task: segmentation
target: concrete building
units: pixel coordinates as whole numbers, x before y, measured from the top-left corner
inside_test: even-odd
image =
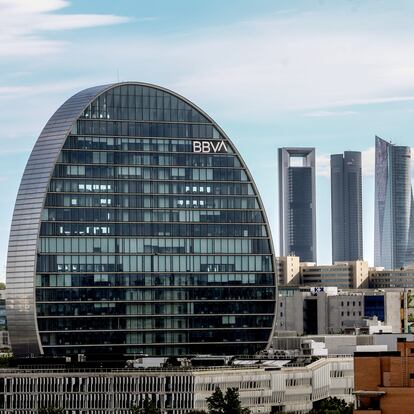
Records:
[[[261,199],[250,172],[235,146],[216,122],[193,103],[176,93],[159,86],[135,82],[124,82],[85,89],[71,97],[55,112],[41,133],[30,156],[18,191],[10,233],[7,266],[7,320],[13,352],[17,355],[71,355],[92,353],[143,354],[154,356],[184,355],[197,353],[238,354],[254,354],[268,345],[273,327],[276,292],[274,254],[270,229]]]
[[[414,289],[414,269],[385,270],[382,268],[369,268],[369,287],[376,289],[397,288],[401,288]]]
[[[156,403],[162,414],[184,414],[191,410],[207,410],[206,398],[210,396],[217,386],[224,390],[230,387],[235,387],[239,389],[242,406],[249,407],[254,414],[262,414],[282,412],[306,413],[311,410],[314,402],[330,397],[336,397],[353,403],[353,357],[340,357],[336,358],[322,358],[310,364],[300,363],[292,363],[288,360],[267,360],[260,362],[256,360],[239,361],[242,365],[207,368],[183,368],[140,370],[91,370],[45,369],[0,369],[0,411],[5,414],[19,413],[28,414],[41,407],[51,406],[64,408],[66,414],[74,413],[81,414],[129,414],[131,405],[141,405],[144,398],[148,397]]]
[[[295,255],[300,257],[302,261],[312,262],[316,262],[317,253],[316,248],[316,205],[315,182],[315,148],[279,148],[278,166],[279,186],[279,214],[280,252],[281,256]]]
[[[351,288],[364,288],[368,287],[368,262],[360,260],[355,261],[345,262],[337,262],[332,265],[316,265],[313,263],[301,263],[300,268],[301,278],[301,284],[307,286],[325,286],[323,287],[334,286],[344,289]]]
[[[337,262],[332,265],[317,265],[313,262],[301,262],[301,258],[297,256],[291,255],[289,256],[282,256],[276,257],[276,274],[280,286],[287,285],[295,286],[302,285],[306,286],[327,287],[335,286],[342,289],[363,288],[368,287],[369,266],[367,262],[361,260],[345,262]]]
[[[300,258],[297,256],[290,255],[292,256],[282,256],[276,257],[276,277],[280,286],[293,285],[300,285]]]
[[[407,342],[402,338],[397,345],[397,351],[382,352],[356,353],[354,357],[356,408],[354,414],[360,414],[368,412],[375,414],[410,414],[413,412],[414,400],[414,342]]]
[[[359,290],[339,290],[335,288],[311,288],[307,287],[287,288],[281,287],[279,291],[279,300],[276,331],[294,331],[300,335],[337,334],[356,331],[366,327],[365,319],[376,317],[386,325],[390,326],[393,333],[402,333],[401,308],[401,292],[397,291]]]
[[[413,264],[414,258],[414,211],[411,181],[411,148],[407,146],[397,146],[376,136],[375,147],[375,231],[374,246],[375,250],[374,261],[375,266],[381,266],[388,270],[398,269]]]
[[[363,238],[362,215],[362,181],[361,152],[347,151],[342,154],[331,155],[330,161],[331,171],[331,208],[332,230],[332,262],[363,260]]]
[[[292,332],[286,332],[278,331],[272,341],[272,348],[277,356],[282,354],[299,356],[308,354],[308,350],[312,349],[318,349],[323,354],[331,356],[346,355],[352,356],[359,347],[365,348],[377,345],[382,346],[384,350],[388,350],[388,344],[375,344],[375,335],[365,335],[345,334],[337,335],[333,334],[325,335],[311,335],[299,336]],[[313,344],[311,347],[307,344]]]

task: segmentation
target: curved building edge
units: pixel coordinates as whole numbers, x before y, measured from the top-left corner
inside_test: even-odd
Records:
[[[36,280],[37,246],[43,209],[48,187],[56,162],[64,144],[74,125],[85,109],[97,98],[108,90],[118,86],[127,85],[137,85],[155,88],[171,94],[187,103],[207,118],[232,146],[237,156],[240,160],[253,187],[264,218],[270,244],[274,277],[275,293],[275,307],[273,324],[267,347],[269,347],[276,325],[278,296],[277,291],[276,264],[274,245],[268,218],[258,189],[247,165],[232,141],[218,124],[206,113],[191,101],[177,93],[161,86],[142,82],[127,81],[97,86],[85,89],[77,93],[64,102],[52,116],[47,123],[38,138],[27,162],[20,184],[13,213],[9,239],[6,272],[6,281],[7,297],[6,308],[8,328],[13,352],[16,356],[38,355],[43,353],[37,322],[36,303]]]

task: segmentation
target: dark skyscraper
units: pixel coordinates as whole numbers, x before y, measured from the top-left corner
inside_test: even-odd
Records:
[[[395,269],[411,265],[413,261],[413,243],[414,239],[413,216],[413,200],[411,184],[411,149],[407,146],[396,146],[376,136],[375,183],[375,259],[375,266],[381,266],[387,269]]]
[[[282,256],[286,256],[292,254],[299,256],[301,261],[306,262],[316,262],[316,222],[315,199],[315,148],[279,148],[279,216],[280,238],[280,251]]]
[[[362,184],[361,161],[361,152],[347,151],[343,155],[339,154],[331,155],[331,203],[332,225],[332,261],[351,261],[358,260],[363,258],[363,240],[362,217]]]

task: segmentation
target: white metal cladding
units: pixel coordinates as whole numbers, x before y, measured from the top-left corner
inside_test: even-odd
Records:
[[[20,185],[15,205],[12,221],[9,242],[6,272],[7,296],[6,311],[12,349],[15,355],[44,354],[37,326],[35,292],[35,284],[37,249],[37,244],[40,228],[42,212],[49,182],[58,156],[73,125],[89,104],[100,95],[106,91],[115,87],[129,84],[153,87],[169,93],[188,103],[210,121],[225,139],[231,144],[231,140],[214,120],[197,106],[182,96],[165,88],[154,85],[138,82],[122,82],[89,88],[79,92],[67,100],[55,113],[50,119],[41,133],[28,160]],[[260,195],[248,168],[236,147],[232,146],[254,188],[255,194],[264,218],[271,248],[272,263],[273,273],[276,268],[274,250],[269,222]],[[274,322],[268,343],[268,347],[276,325]],[[277,308],[277,295],[275,291],[275,316]],[[275,277],[275,290],[277,282]]]
[[[269,414],[278,406],[280,412],[306,413],[311,410],[314,402],[330,397],[336,397],[350,403],[354,401],[353,392],[353,356],[346,357],[323,358],[309,365],[298,367],[283,367],[277,370],[259,366],[252,368],[216,367],[212,368],[157,369],[125,371],[121,370],[105,371],[73,371],[61,369],[6,369],[0,370],[0,412],[7,412],[15,410],[23,414],[33,413],[34,409],[50,405],[63,408],[68,412],[74,411],[85,414],[129,414],[131,405],[141,405],[146,396],[152,398],[160,408],[162,413],[173,414],[185,414],[192,410],[207,410],[206,400],[218,386],[224,392],[229,386],[238,388],[242,406],[250,408],[253,414]]]
[[[15,205],[12,221],[9,242],[6,272],[7,284],[7,318],[12,348],[15,355],[22,355],[43,353],[37,327],[35,296],[35,283],[37,248],[37,242],[41,220],[41,215],[48,184],[58,155],[74,123],[88,104],[111,85],[104,85],[86,89],[76,94],[66,101],[52,116],[41,133],[34,147],[26,166],[19,189]]]

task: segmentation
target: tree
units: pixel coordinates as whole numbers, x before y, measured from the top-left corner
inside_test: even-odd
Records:
[[[335,397],[330,397],[320,401],[316,403],[310,414],[353,414],[353,404],[348,404],[342,399]]]
[[[141,407],[135,405],[131,406],[129,410],[131,414],[160,414],[160,410],[156,405],[154,401],[147,396],[146,396]]]
[[[224,410],[225,402],[223,394],[220,388],[221,387],[216,387],[212,395],[206,399],[209,414],[224,414]]]
[[[224,397],[220,388],[216,386],[216,388],[212,395],[206,399],[207,403],[209,414],[250,414],[250,408],[242,408],[238,388],[228,388]]]
[[[38,414],[64,414],[64,409],[55,407],[43,407],[38,410]]]
[[[242,408],[241,405],[238,388],[228,388],[225,395],[224,413],[227,414],[249,414],[251,409],[247,408]]]

